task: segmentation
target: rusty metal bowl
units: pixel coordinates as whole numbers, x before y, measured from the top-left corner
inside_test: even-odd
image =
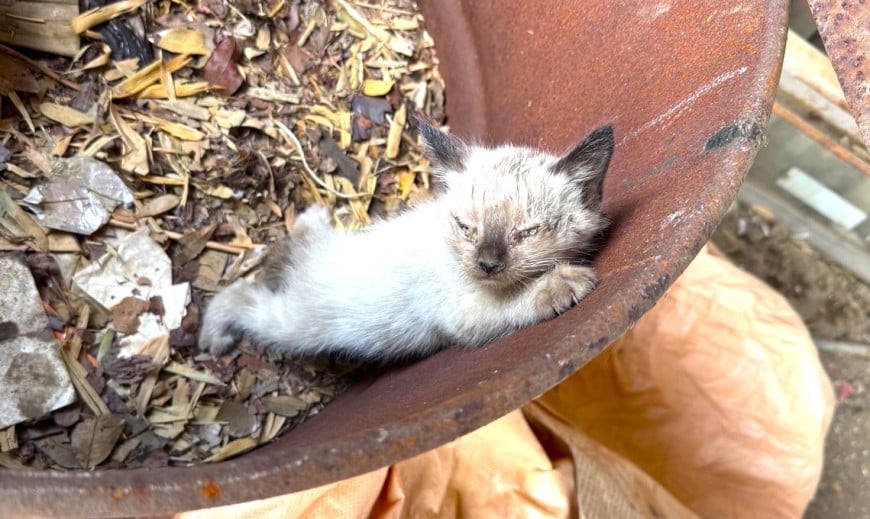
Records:
[[[617,145],[605,186],[605,210],[614,222],[607,243],[595,261],[602,282],[581,304],[558,319],[521,331],[481,351],[451,349],[353,388],[319,414],[275,442],[231,461],[198,467],[86,472],[0,471],[0,506],[4,515],[101,516],[147,515],[227,504],[293,492],[363,473],[425,451],[481,426],[536,397],[584,365],[650,308],[702,247],[731,202],[763,138],[780,69],[786,31],[787,1],[754,0],[679,2],[612,1],[600,2],[510,0],[424,0],[421,6],[438,50],[447,87],[449,120],[455,132],[493,142],[509,141],[562,151],[598,125],[613,122]]]

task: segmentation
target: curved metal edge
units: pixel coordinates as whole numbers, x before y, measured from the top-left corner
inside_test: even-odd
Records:
[[[306,446],[302,455],[279,460],[269,459],[269,454],[257,451],[228,462],[190,468],[93,472],[0,471],[0,498],[5,514],[19,517],[50,516],[54,515],[92,517],[156,514],[178,511],[180,505],[190,509],[217,506],[289,493],[361,474],[415,455],[452,440],[500,417],[546,391],[581,367],[614,340],[652,306],[701,249],[735,197],[757,149],[739,139],[715,151],[723,169],[740,164],[740,175],[726,179],[725,194],[706,208],[709,223],[694,239],[686,254],[662,277],[651,269],[637,281],[650,290],[640,306],[622,305],[620,326],[602,329],[598,339],[579,346],[569,335],[555,346],[555,358],[564,353],[565,363],[552,365],[544,372],[532,363],[518,367],[518,378],[524,381],[523,387],[501,388],[472,399],[461,393],[451,400],[453,410],[427,409],[415,413],[417,427],[405,429],[388,438],[395,448],[383,450],[383,431],[367,429],[329,444]],[[763,97],[747,100],[741,111],[746,119],[766,128],[781,63],[786,35],[787,2],[781,0],[764,25],[772,30],[764,31],[772,41],[763,42],[772,52],[764,54],[753,82]],[[460,132],[475,133],[485,127],[480,111],[467,105],[462,115],[473,121],[462,125]],[[157,473],[167,479],[162,484],[152,481]],[[511,341],[523,340],[522,336],[514,336]],[[433,9],[424,3],[424,12]],[[443,5],[457,5],[452,0]]]

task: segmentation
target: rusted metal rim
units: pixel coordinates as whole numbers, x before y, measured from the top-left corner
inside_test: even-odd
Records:
[[[562,317],[523,331],[476,352],[451,349],[353,388],[314,418],[272,444],[228,462],[200,467],[92,472],[0,471],[0,506],[7,515],[102,516],[147,515],[226,504],[297,491],[366,472],[424,451],[483,425],[534,398],[585,364],[652,306],[703,245],[733,199],[762,139],[778,78],[785,39],[787,3],[743,0],[732,2],[589,2],[514,0],[428,0],[422,6],[437,45],[448,87],[448,109],[454,131],[494,142],[509,140],[561,151],[599,124],[613,122],[617,135],[617,147],[605,187],[605,208],[613,222],[608,241],[595,263],[603,279],[594,293]]]

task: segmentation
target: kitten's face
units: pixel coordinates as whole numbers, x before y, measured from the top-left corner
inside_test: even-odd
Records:
[[[613,150],[613,132],[609,126],[598,129],[563,157],[528,149],[508,146],[491,149],[469,146],[424,124],[420,129],[434,163],[446,186],[443,201],[450,212],[446,230],[449,244],[469,277],[497,289],[510,289],[530,282],[559,263],[576,260],[596,233],[604,227],[606,220],[600,213],[601,192],[604,176]]]
[[[603,226],[604,220],[598,212],[587,207],[583,197],[583,190],[568,175],[552,172],[549,168],[558,161],[557,157],[524,149],[506,147],[493,150],[471,149],[465,160],[466,171],[448,177],[448,187],[445,198],[450,210],[448,228],[449,243],[468,276],[495,287],[505,288],[529,282],[553,267],[556,263],[575,260],[591,239]]]

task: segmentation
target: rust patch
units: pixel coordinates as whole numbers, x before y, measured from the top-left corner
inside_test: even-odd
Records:
[[[865,143],[870,143],[870,93],[866,85],[868,77],[864,65],[870,50],[870,35],[866,28],[870,26],[870,11],[864,1],[854,2],[835,2],[823,0],[810,0],[809,4],[828,55],[836,72],[852,114],[856,119]]]
[[[201,487],[201,492],[203,497],[208,500],[212,500],[217,498],[220,494],[221,490],[220,486],[212,480],[207,480]]]

